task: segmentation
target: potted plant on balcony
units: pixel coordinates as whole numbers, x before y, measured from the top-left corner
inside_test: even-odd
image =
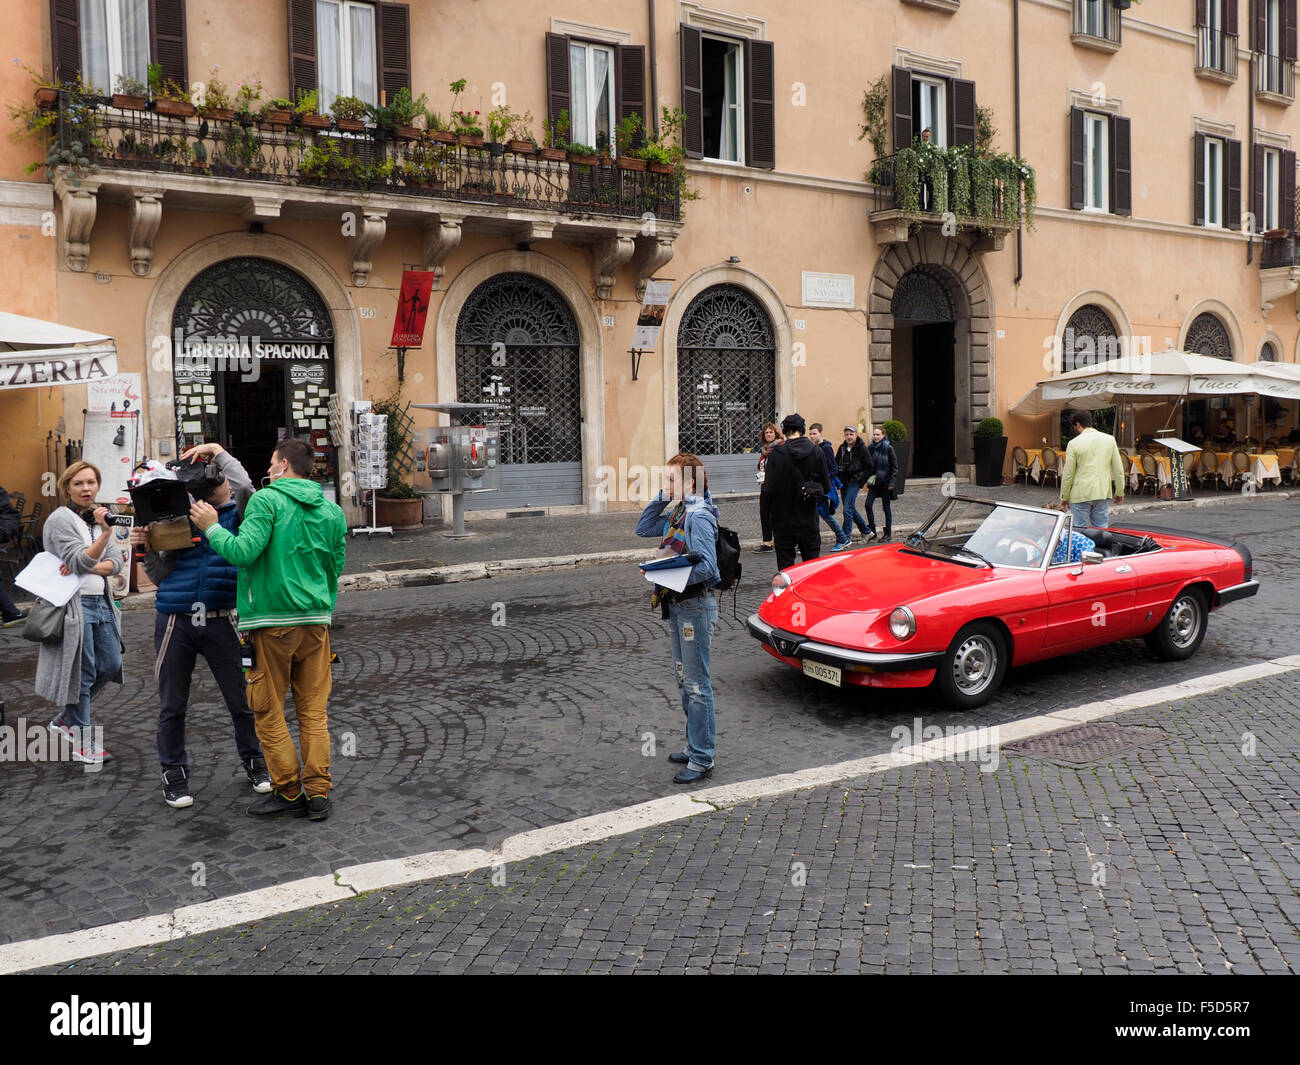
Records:
[[[115,83],[112,98],[113,106],[125,110],[134,110],[141,111],[145,109],[148,103],[148,87],[146,83],[138,79],[125,75],[119,75]]]
[[[569,114],[567,109],[562,109],[553,120],[549,119],[543,123],[543,144],[538,153],[542,159],[550,161],[563,161],[567,158],[566,147],[569,130]]]
[[[454,151],[435,142],[422,138],[407,148],[401,170],[401,176],[405,186],[431,190],[440,190],[445,187],[444,176],[444,166],[449,155],[454,155]]]
[[[161,63],[149,63],[148,68],[148,84],[150,93],[153,99],[153,107],[156,113],[172,117],[190,117],[194,115],[195,108],[185,89],[172,80],[164,78],[164,71]]]
[[[568,160],[571,164],[588,167],[594,167],[599,161],[597,149],[579,142],[568,142],[566,146]]]
[[[294,104],[288,98],[278,97],[270,100],[262,107],[258,114],[258,120],[261,125],[275,129],[288,127],[292,123],[294,110]]]
[[[615,162],[620,169],[644,172],[647,168],[647,160],[638,154],[638,139],[643,127],[642,117],[636,112],[631,112],[617,123],[615,134],[615,142],[617,154]]]
[[[974,452],[976,479],[976,484],[980,486],[997,486],[1002,484],[1002,472],[1006,454],[1007,438],[1003,433],[1003,423],[994,416],[982,419],[976,428],[974,436]]]
[[[425,110],[425,125],[427,138],[444,145],[455,145],[457,139],[455,131],[451,129],[447,119],[440,112]]]
[[[480,112],[476,110],[472,112],[462,111],[452,111],[453,123],[460,145],[469,148],[482,148],[484,144],[484,132],[480,122]]]
[[[892,171],[886,161],[889,84],[886,75],[882,75],[865,90],[862,102],[863,118],[859,131],[858,140],[867,139],[873,151],[874,156],[873,163],[865,175],[866,181],[878,185],[892,184],[893,176]]]
[[[414,100],[408,88],[402,87],[393,96],[391,102],[381,106],[369,106],[368,110],[374,123],[376,131],[384,131],[391,134],[395,139],[403,141],[412,141],[420,138],[421,132],[415,125],[416,117],[425,113],[426,95]]]
[[[235,119],[246,127],[250,127],[255,123],[257,107],[261,97],[262,86],[259,79],[253,78],[237,85],[234,99],[235,111]]]
[[[367,112],[367,104],[355,96],[340,96],[335,99],[331,110],[334,117],[335,126],[341,131],[355,133],[364,132],[366,125],[364,118]]]
[[[533,156],[537,154],[539,146],[532,130],[534,120],[531,112],[527,111],[521,114],[513,114],[508,135],[507,150],[519,155]]]
[[[215,66],[202,90],[201,104],[197,109],[198,114],[205,118],[218,121],[232,121],[235,114],[227,87],[217,74]]]
[[[333,180],[338,177],[340,166],[340,154],[337,140],[325,139],[317,141],[303,153],[299,165],[299,173],[302,177],[312,181],[322,181]]]
[[[317,90],[304,90],[300,89],[298,93],[298,99],[294,109],[295,116],[301,125],[305,128],[317,131],[329,129],[330,125],[329,117],[321,115],[319,111],[319,99]]]
[[[910,459],[910,444],[906,428],[902,422],[897,420],[887,420],[882,424],[882,429],[886,437],[894,448],[898,462],[898,470],[893,486],[897,496],[902,496],[904,492],[908,466]]]

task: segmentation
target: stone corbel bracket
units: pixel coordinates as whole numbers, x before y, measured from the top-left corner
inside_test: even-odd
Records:
[[[90,251],[90,236],[96,217],[98,184],[83,180],[72,186],[62,174],[55,179],[55,190],[60,200],[63,230],[63,252],[68,269],[75,272],[84,272],[87,268]]]
[[[132,271],[137,276],[144,277],[149,274],[153,257],[155,240],[160,226],[164,192],[160,189],[135,189],[129,208],[129,252]]]
[[[637,238],[633,266],[636,276],[636,292],[638,301],[643,301],[647,282],[672,259],[674,252],[674,237],[654,236]]]
[[[435,277],[435,285],[439,283],[445,271],[445,263],[452,252],[459,246],[462,235],[462,219],[445,216],[439,216],[425,224],[422,235],[422,260],[425,267],[433,270]]]
[[[1277,300],[1295,293],[1300,286],[1300,266],[1283,267],[1263,269],[1260,272],[1261,292],[1261,310],[1264,317],[1268,315]],[[1296,316],[1300,320],[1300,305],[1296,310]]]
[[[351,255],[352,262],[351,267],[352,283],[358,287],[364,287],[368,282],[372,267],[371,256],[386,234],[386,225],[387,211],[357,211],[356,231],[352,238]]]
[[[601,300],[609,300],[612,296],[616,270],[630,260],[635,250],[635,242],[633,236],[615,236],[600,241],[593,245],[593,273],[597,298]]]

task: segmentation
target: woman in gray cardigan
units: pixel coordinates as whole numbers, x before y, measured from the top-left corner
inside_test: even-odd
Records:
[[[65,606],[62,641],[41,644],[35,686],[36,694],[63,708],[50,723],[50,730],[71,740],[74,760],[97,764],[109,756],[91,730],[90,701],[111,680],[122,682],[122,649],[119,614],[106,578],[120,572],[120,560],[101,558],[112,536],[105,507],[94,507],[101,480],[99,470],[88,462],[75,462],[58,479],[59,496],[70,504],[56,509],[46,520],[43,531],[43,548],[61,559],[61,572],[81,576],[81,586]],[[84,513],[91,511],[99,534],[93,540]]]

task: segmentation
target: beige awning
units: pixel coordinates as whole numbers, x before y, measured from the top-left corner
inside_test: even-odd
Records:
[[[118,371],[116,347],[113,339],[105,335],[6,312],[0,312],[0,390],[69,385],[115,376]]]

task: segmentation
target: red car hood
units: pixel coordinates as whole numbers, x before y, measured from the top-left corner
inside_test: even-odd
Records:
[[[990,579],[994,573],[986,567],[974,567],[927,557],[902,549],[902,545],[885,545],[838,556],[832,561],[815,560],[808,564],[808,576],[799,577],[803,565],[791,567],[786,571],[794,582],[790,591],[807,602],[841,611],[875,612],[914,602],[929,595],[945,593]]]

